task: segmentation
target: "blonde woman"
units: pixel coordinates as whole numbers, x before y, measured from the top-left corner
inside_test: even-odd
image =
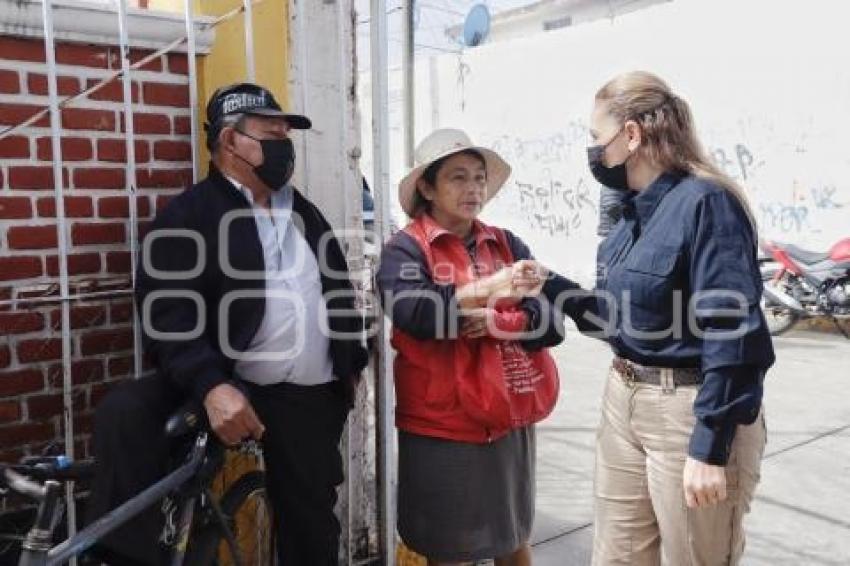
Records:
[[[758,305],[762,290],[756,257],[756,237],[752,216],[740,188],[713,166],[698,142],[689,105],[656,76],[646,72],[631,72],[614,78],[597,92],[591,119],[592,147],[588,148],[589,168],[601,184],[624,192],[623,215],[598,250],[597,290],[590,296],[562,277],[551,276],[542,292],[577,321],[582,331],[594,331],[609,343],[615,356],[606,386],[596,448],[594,565],[657,566],[663,553],[669,565],[738,564],[744,545],[742,522],[757,485],[766,436],[761,405],[763,377],[775,359],[771,341]],[[597,314],[596,325],[583,312]]]

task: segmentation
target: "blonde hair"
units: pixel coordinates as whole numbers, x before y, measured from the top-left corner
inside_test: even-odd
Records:
[[[598,103],[604,103],[608,113],[622,125],[631,120],[635,121],[641,129],[643,140],[639,150],[646,158],[666,171],[689,174],[712,181],[727,190],[737,199],[755,230],[755,219],[743,188],[713,164],[705,152],[697,136],[693,118],[689,105],[685,100],[673,93],[668,85],[654,74],[643,71],[634,71],[619,75],[608,82],[597,93],[595,98]]]

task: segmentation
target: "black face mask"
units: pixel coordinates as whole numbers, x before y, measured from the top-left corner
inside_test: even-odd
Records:
[[[587,148],[588,162],[590,170],[597,181],[603,185],[616,190],[626,191],[629,190],[627,179],[626,163],[629,159],[628,156],[623,163],[610,167],[604,165],[604,154],[607,147],[619,136],[619,132],[607,143],[589,147]]]
[[[286,185],[292,177],[295,165],[295,151],[293,143],[289,138],[268,140],[261,140],[239,130],[235,131],[260,143],[263,154],[263,162],[257,166],[252,166],[255,173],[270,189],[277,191]],[[250,165],[252,164],[237,154],[233,154]]]

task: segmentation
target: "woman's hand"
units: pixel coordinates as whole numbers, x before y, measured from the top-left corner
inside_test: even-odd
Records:
[[[549,274],[547,269],[541,264],[534,260],[520,260],[512,265],[512,285],[515,290],[525,296],[535,296],[539,294]]]
[[[520,260],[509,266],[503,268],[492,275],[479,281],[479,284],[484,284],[489,291],[488,298],[519,300],[523,298],[539,294],[545,281],[547,274],[546,270],[537,262],[533,260]]]
[[[489,335],[489,329],[491,324],[495,324],[494,322],[496,311],[490,308],[476,308],[463,311],[460,331],[462,336],[469,338],[480,338]]]
[[[481,338],[487,336],[505,340],[512,340],[519,339],[526,330],[528,322],[528,315],[521,309],[512,309],[501,311],[488,307],[468,309],[461,311],[462,318],[460,331],[462,336],[469,338]]]
[[[683,475],[683,484],[687,507],[692,508],[706,507],[724,501],[727,496],[725,467],[710,465],[688,457],[685,464]]]
[[[517,302],[523,298],[539,294],[549,272],[541,264],[532,260],[521,260],[511,265],[507,266],[488,276],[471,282],[457,290],[456,297],[462,309],[470,309],[489,305],[491,300],[507,300],[511,302]]]
[[[505,267],[490,275],[473,281],[457,289],[456,296],[459,306],[463,309],[472,309],[487,306],[493,297],[501,298],[510,296],[510,291],[512,284],[512,271],[510,267]]]

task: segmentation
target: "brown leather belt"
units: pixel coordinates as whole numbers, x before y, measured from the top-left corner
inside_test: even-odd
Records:
[[[642,383],[654,385],[663,385],[662,380],[662,370],[666,368],[644,366],[623,358],[615,357],[612,364],[613,367],[622,378],[629,383]],[[672,368],[672,378],[674,386],[683,386],[700,385],[703,380],[702,374],[700,370],[696,368]]]

